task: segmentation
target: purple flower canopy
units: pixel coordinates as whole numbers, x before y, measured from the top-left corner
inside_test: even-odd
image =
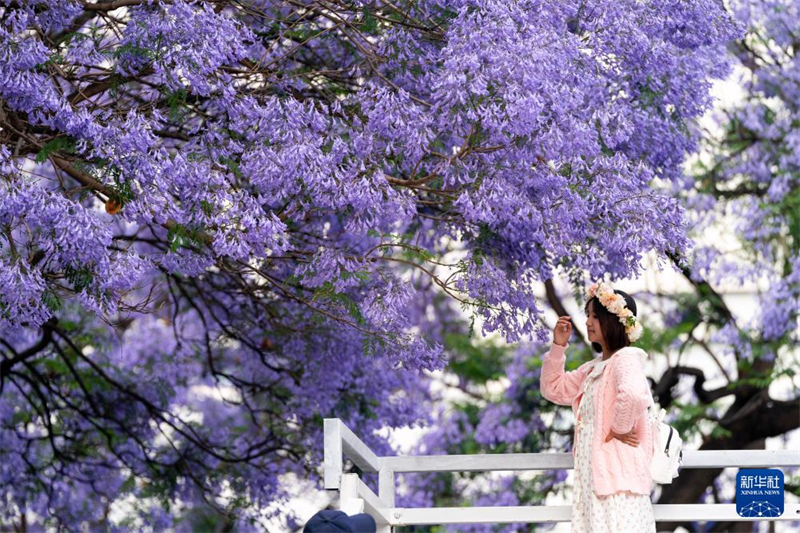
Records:
[[[285,2],[214,3],[86,2],[54,0],[5,3],[0,8],[0,173],[0,328],[4,344],[1,420],[3,512],[14,517],[25,509],[50,522],[74,525],[103,519],[104,505],[125,494],[189,502],[235,490],[227,509],[242,521],[284,495],[278,474],[316,475],[322,416],[340,416],[382,454],[391,447],[372,430],[427,420],[427,389],[419,371],[445,366],[444,339],[460,309],[509,341],[548,337],[533,289],[559,269],[615,279],[637,275],[643,253],[681,257],[689,244],[681,205],[670,193],[685,180],[679,165],[698,142],[691,122],[710,107],[709,80],[728,73],[725,44],[742,30],[716,1],[675,2],[599,1],[573,5],[559,1]],[[137,519],[163,527],[164,514],[144,508]],[[522,428],[509,426],[499,439],[515,440]]]

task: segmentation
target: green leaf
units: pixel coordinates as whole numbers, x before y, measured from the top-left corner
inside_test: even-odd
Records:
[[[770,108],[765,106],[764,109],[764,119],[766,124],[770,125],[774,124],[777,114]]]
[[[68,153],[69,154],[75,153],[75,149],[76,145],[74,139],[70,137],[58,137],[46,143],[43,147],[37,154],[35,158],[35,163],[43,163],[52,154],[56,152]]]
[[[732,436],[732,432],[718,424],[715,425],[710,434],[711,438],[719,439],[726,438]]]
[[[62,303],[59,297],[52,291],[52,290],[48,289],[43,292],[42,297],[42,301],[46,306],[49,309],[54,312],[56,312],[61,309]]]
[[[77,267],[71,265],[64,268],[64,276],[76,292],[80,292],[92,285],[93,281],[93,273],[92,269],[84,265]]]
[[[60,359],[51,359],[50,358],[41,360],[41,365],[48,373],[52,374],[65,375],[69,374],[69,369],[65,363]]]
[[[501,346],[488,343],[474,344],[469,335],[456,333],[447,333],[444,339],[445,348],[451,355],[450,362],[448,366],[449,370],[470,381],[477,384],[484,384],[490,380],[495,380],[505,375],[505,367],[508,362],[508,349]]]
[[[168,230],[167,240],[170,245],[170,251],[175,252],[182,247],[189,247],[193,246],[200,249],[203,245],[203,242],[199,236],[202,231],[202,227],[194,230],[180,224],[176,224]]]
[[[188,92],[182,88],[175,91],[164,91],[163,93],[165,97],[167,105],[169,109],[169,119],[176,120],[180,118],[183,110],[187,109],[187,100]]]
[[[123,494],[132,492],[135,488],[135,477],[131,474],[119,488],[119,494]]]
[[[129,55],[137,57],[152,59],[155,58],[156,54],[153,50],[141,47],[135,44],[126,44],[118,47],[111,52],[112,57],[116,59],[124,55]]]
[[[200,203],[201,209],[206,216],[210,216],[212,215],[214,211],[214,207],[212,203],[211,203],[206,200],[201,200]]]
[[[357,303],[350,297],[344,293],[336,292],[332,282],[325,282],[320,288],[316,290],[312,298],[312,302],[321,299],[327,299],[332,303],[341,306],[347,311],[348,315],[354,319],[358,324],[362,325],[366,323],[365,319],[361,313]]]
[[[38,64],[34,67],[36,71],[42,71],[46,70],[47,66],[54,64],[63,64],[64,60],[64,55],[57,53],[52,53],[49,57],[45,62]]]
[[[56,44],[61,44],[68,45],[74,40],[83,40],[92,39],[92,36],[86,34],[81,32],[69,32],[64,34],[61,38],[56,41]]]
[[[378,27],[378,23],[377,19],[373,16],[369,7],[365,5],[363,9],[362,23],[359,29],[365,33],[373,34],[377,32]]]
[[[238,179],[242,179],[243,175],[240,169],[238,162],[231,158],[226,156],[220,157],[220,162],[224,164]]]
[[[426,262],[430,261],[434,259],[434,255],[427,250],[423,248],[418,247],[409,245],[401,249],[401,256],[405,259],[412,261],[416,260],[420,262]]]
[[[121,171],[115,165],[111,165],[110,170],[114,176],[114,184],[110,186],[111,192],[110,198],[120,204],[120,206],[124,206],[134,198],[133,192],[129,182],[121,180]]]

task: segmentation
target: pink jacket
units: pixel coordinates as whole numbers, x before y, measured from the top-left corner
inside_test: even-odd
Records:
[[[644,372],[643,361],[648,355],[643,349],[629,346],[621,349],[614,353],[604,368],[597,384],[592,445],[592,470],[595,495],[604,496],[627,490],[634,493],[650,495],[652,488],[652,478],[650,472],[653,444],[652,430],[646,422],[646,410],[654,401]],[[565,372],[566,350],[568,346],[552,345],[550,351],[544,356],[541,377],[541,391],[544,398],[557,404],[572,407],[573,413],[577,416],[586,376],[603,358],[599,357],[570,372]],[[631,446],[616,439],[604,442],[611,429],[622,435],[635,428],[639,439],[639,446]]]

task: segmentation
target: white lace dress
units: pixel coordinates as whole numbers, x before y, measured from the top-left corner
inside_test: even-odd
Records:
[[[571,526],[572,533],[592,532],[625,533],[652,533],[656,531],[651,501],[648,495],[636,494],[626,491],[607,496],[597,497],[592,489],[591,452],[594,412],[593,403],[599,378],[608,361],[599,360],[586,377],[584,396],[581,400],[576,423],[576,435],[574,465],[573,502]]]

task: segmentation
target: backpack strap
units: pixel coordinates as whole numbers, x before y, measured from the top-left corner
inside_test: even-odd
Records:
[[[673,426],[669,426],[669,433],[664,451],[664,452],[668,457],[669,455],[669,447],[673,436],[674,430]]]

